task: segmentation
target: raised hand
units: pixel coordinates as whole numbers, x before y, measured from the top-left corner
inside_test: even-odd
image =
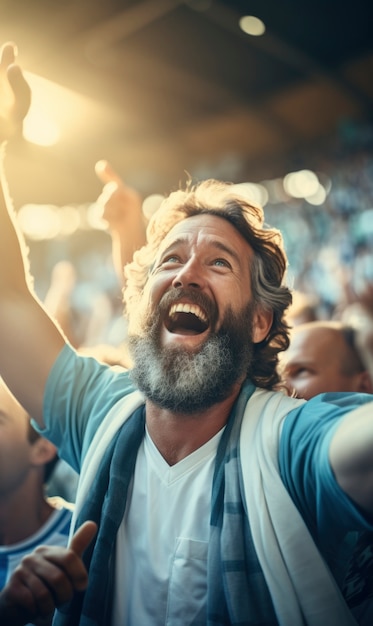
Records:
[[[19,66],[15,64],[17,52],[15,45],[9,41],[3,45],[0,51],[0,143],[13,136],[22,126],[22,122],[29,109],[31,100],[31,92]]]
[[[38,623],[49,623],[42,621],[52,616],[55,608],[71,599],[75,591],[81,591],[86,588],[88,581],[88,574],[81,558],[84,551],[88,546],[97,532],[97,525],[93,522],[87,521],[78,530],[73,537],[69,547],[40,546],[22,560],[21,564],[16,568],[8,582],[0,594],[0,625],[5,626],[23,626],[31,621]]]
[[[123,266],[132,260],[133,253],[146,242],[146,221],[142,211],[142,200],[138,191],[126,184],[107,161],[103,160],[96,163],[95,170],[98,177],[104,185],[102,192],[97,201],[103,211],[102,216],[108,223],[112,240],[113,260],[119,279],[123,281]]]
[[[125,219],[136,217],[136,219],[143,221],[142,210],[142,200],[140,194],[133,188],[125,183],[113,168],[109,162],[105,160],[99,160],[95,166],[95,171],[99,179],[104,185],[102,192],[97,201],[103,208],[103,218],[108,221],[110,227],[114,228]]]

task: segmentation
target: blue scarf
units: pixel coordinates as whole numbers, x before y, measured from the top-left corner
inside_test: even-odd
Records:
[[[213,481],[207,579],[207,615],[199,616],[191,626],[277,626],[277,622],[271,598],[253,544],[250,530],[243,504],[242,480],[239,455],[239,437],[242,419],[247,402],[255,388],[251,383],[246,383],[242,389],[240,395],[233,408],[218,447]],[[98,524],[98,532],[95,540],[84,554],[84,561],[89,572],[89,583],[87,591],[75,594],[73,600],[56,611],[54,626],[109,626],[111,618],[115,548],[116,534],[124,516],[128,487],[133,475],[138,449],[144,436],[145,426],[145,413],[143,405],[122,425],[106,450],[89,494],[78,516],[76,528],[89,518]]]

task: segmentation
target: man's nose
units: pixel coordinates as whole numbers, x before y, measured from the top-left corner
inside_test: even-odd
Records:
[[[193,257],[180,267],[172,282],[173,287],[187,287],[202,288],[204,281],[203,271],[199,262]]]

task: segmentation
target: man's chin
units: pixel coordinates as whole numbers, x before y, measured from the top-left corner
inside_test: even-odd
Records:
[[[250,310],[244,310],[239,318],[228,318],[225,325],[221,326],[219,332],[215,334],[209,329],[199,334],[172,332],[165,327],[158,317],[149,328],[145,336],[130,337],[130,348],[134,364],[132,376],[134,382],[146,397],[161,407],[181,413],[196,413],[225,399],[235,385],[244,378],[252,358],[250,338],[251,326]]]

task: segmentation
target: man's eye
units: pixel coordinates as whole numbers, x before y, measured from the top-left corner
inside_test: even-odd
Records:
[[[310,374],[310,370],[309,369],[305,367],[300,367],[302,368],[298,368],[293,374],[294,377],[302,377],[307,376]]]
[[[222,267],[226,267],[230,268],[231,267],[230,263],[226,260],[222,258],[218,258],[213,261],[213,265]]]
[[[180,263],[180,258],[176,255],[170,255],[162,259],[162,264],[173,263]]]

